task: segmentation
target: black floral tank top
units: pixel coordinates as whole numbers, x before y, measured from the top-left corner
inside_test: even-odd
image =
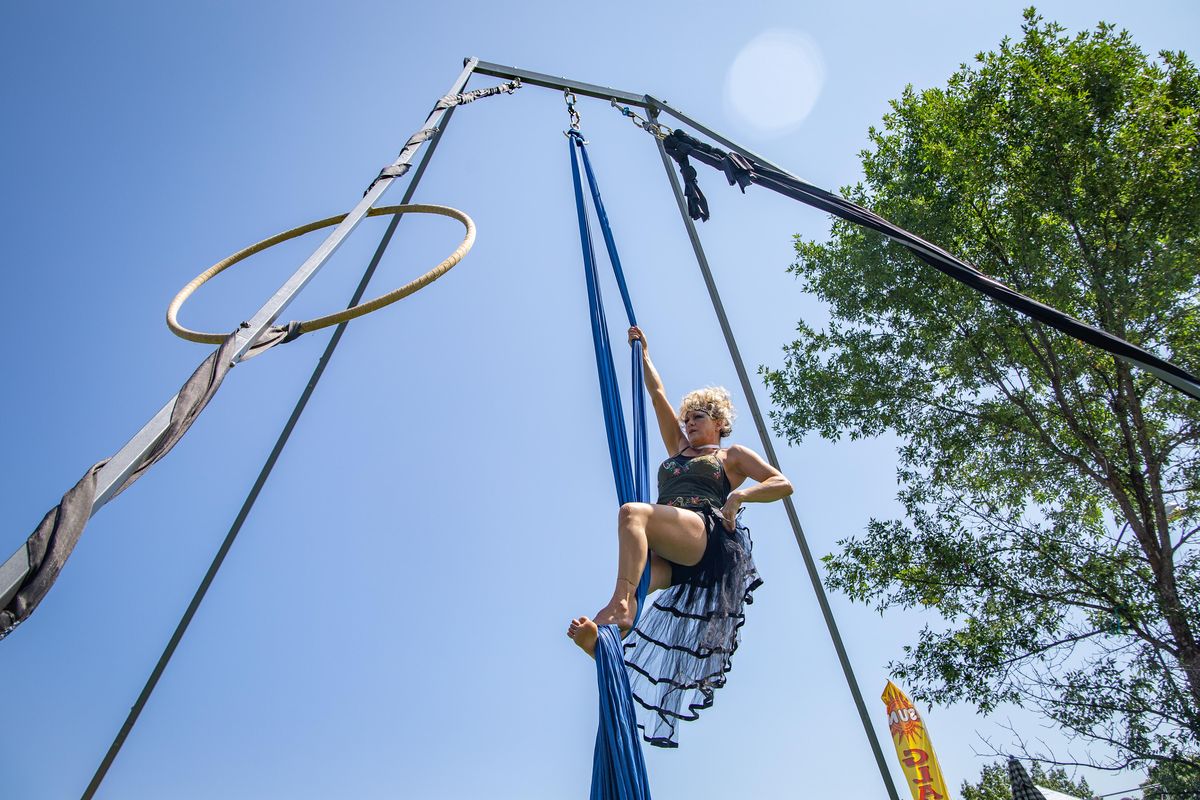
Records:
[[[696,456],[686,456],[681,453],[666,459],[660,466],[658,473],[659,504],[689,508],[711,506],[718,508],[723,507],[732,488],[719,457],[715,453]]]

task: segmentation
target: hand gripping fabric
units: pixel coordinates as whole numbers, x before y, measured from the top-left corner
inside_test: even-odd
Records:
[[[591,196],[630,326],[637,324],[615,244],[582,135],[573,129],[568,135],[594,347],[612,467],[619,502],[649,502],[648,451],[641,341],[631,347],[634,439],[634,465],[631,469],[629,446],[598,277],[588,215],[582,185],[578,152],[582,157]],[[591,800],[650,800],[649,785],[639,739],[632,696],[619,631],[615,625],[601,626],[595,652],[599,695],[599,723],[594,753]],[[649,557],[638,586],[635,625],[644,605],[650,578]]]
[[[453,218],[462,223],[465,229],[464,238],[452,254],[426,273],[393,291],[345,310],[314,319],[295,323],[288,335],[289,340],[303,333],[311,332],[359,317],[395,302],[423,288],[444,274],[461,260],[473,246],[476,234],[474,221],[462,211],[439,205],[410,204],[372,208],[366,216],[412,213],[432,214]],[[218,274],[252,255],[304,234],[340,223],[347,216],[343,214],[303,225],[273,236],[245,248],[217,263],[197,276],[174,297],[167,311],[167,323],[172,332],[184,339],[200,343],[221,343],[227,335],[194,331],[179,325],[177,315],[184,302],[203,284]]]

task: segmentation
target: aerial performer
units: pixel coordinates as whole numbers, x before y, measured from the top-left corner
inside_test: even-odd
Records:
[[[773,502],[793,493],[790,481],[754,451],[738,444],[723,448],[720,441],[731,434],[734,414],[728,391],[718,387],[701,388],[686,395],[676,411],[651,360],[645,336],[637,326],[629,328],[629,343],[642,342],[644,377],[668,457],[658,468],[658,503],[625,503],[618,513],[619,551],[616,584],[611,600],[590,619],[582,616],[571,621],[567,634],[585,651],[594,656],[599,625],[615,624],[622,634],[634,698],[644,713],[640,724],[647,742],[662,747],[676,747],[678,721],[697,719],[699,710],[711,706],[715,689],[723,686],[744,620],[743,605],[752,602],[752,592],[762,583],[752,559],[749,530],[738,521],[743,502]],[[635,627],[636,589],[649,557],[651,572],[649,592],[661,591]],[[748,479],[756,483],[743,488]]]

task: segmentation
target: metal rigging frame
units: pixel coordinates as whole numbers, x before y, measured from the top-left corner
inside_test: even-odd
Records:
[[[413,138],[349,213],[287,281],[239,331],[233,363],[240,361],[352,232],[389,187],[411,164],[423,141]],[[752,160],[786,173],[781,167],[706,126],[667,103],[648,94],[639,94],[472,58],[465,59],[463,68],[447,95],[462,93],[472,75],[476,73],[609,101],[617,101],[646,110],[652,123],[663,113]],[[688,213],[684,195],[661,140],[656,138],[659,153],[702,275],[769,464],[779,469],[778,458],[728,319],[695,225]],[[784,498],[785,509],[828,630],[890,800],[900,799],[853,671],[792,499]],[[165,432],[178,395],[174,396],[99,472],[91,516],[107,503]],[[163,668],[206,587],[204,583],[134,708],[84,796],[92,796]],[[31,570],[27,549],[24,543],[0,568],[0,607],[6,606]],[[453,108],[436,104],[421,130],[436,131],[433,142],[406,192],[405,203],[411,197]],[[394,220],[376,252],[376,262],[395,229]],[[290,419],[277,452],[296,419]],[[228,550],[228,541],[218,558]]]

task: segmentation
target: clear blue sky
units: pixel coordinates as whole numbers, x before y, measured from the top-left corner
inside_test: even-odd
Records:
[[[101,791],[103,798],[560,798],[586,795],[596,714],[593,666],[563,635],[569,617],[596,611],[611,591],[616,508],[596,392],[559,94],[531,87],[459,111],[416,199],[463,207],[480,226],[470,257],[433,288],[353,325],[206,602]],[[208,351],[170,336],[161,319],[171,296],[203,268],[246,244],[295,225],[350,209],[471,56],[660,96],[814,182],[833,189],[857,180],[866,133],[906,85],[939,86],[959,63],[1019,32],[1021,3],[810,4],[776,1],[728,6],[613,2],[583,6],[532,1],[515,5],[275,2],[12,4],[0,32],[4,246],[2,333],[10,345],[0,403],[7,463],[0,489],[3,559],[90,464],[114,452],[157,410]],[[56,587],[31,620],[1,645],[0,797],[34,800],[79,795],[126,715],[304,385],[328,334],[314,334],[236,369],[189,435],[166,460],[94,519]],[[685,727],[679,751],[646,750],[655,797],[883,797],[883,791],[780,505],[747,509],[764,578],[727,686],[700,722]],[[580,108],[643,326],[672,396],[714,382],[740,391],[651,141],[601,101]],[[742,198],[713,173],[702,175],[715,217],[701,231],[746,362],[775,365],[797,319],[822,320],[822,309],[787,276],[792,235],[822,236],[824,216],[756,189]],[[875,517],[895,514],[894,441],[777,443],[814,551],[823,555]],[[746,44],[773,29],[815,41],[825,73],[809,117],[785,130],[746,119],[724,93],[727,75]],[[259,257],[203,288],[182,315],[189,326],[221,331],[248,317],[319,241],[313,236]],[[1018,708],[984,719],[960,706],[923,709],[952,788],[979,774],[984,737],[1006,747],[1006,723],[1064,755],[1072,749]],[[1200,13],[1185,3],[1045,2],[1039,10],[1076,30],[1104,19],[1128,28],[1145,50],[1200,50]],[[888,746],[882,692],[889,662],[927,621],[916,614],[881,617],[835,596],[831,599],[878,729]],[[378,220],[363,227],[284,316],[307,319],[345,303],[384,224]],[[426,269],[458,241],[452,221],[406,219],[373,288],[380,292]],[[764,76],[765,93],[791,104],[801,76]],[[1135,786],[1139,776],[1086,774],[1098,791]],[[747,413],[734,440],[759,447]]]

